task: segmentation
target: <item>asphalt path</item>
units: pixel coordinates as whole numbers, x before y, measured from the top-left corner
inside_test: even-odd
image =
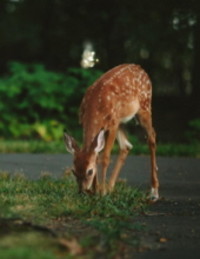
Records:
[[[182,199],[191,195],[199,199],[200,195],[200,159],[186,158],[176,158],[158,157],[159,177],[161,185],[160,190],[161,196],[168,197],[176,197]],[[65,171],[67,169],[71,167],[73,162],[71,155],[65,154],[0,154],[0,172],[5,171],[12,174],[21,173],[25,174],[29,178],[33,180],[38,179],[42,174],[47,173],[51,174],[54,177],[61,177]],[[127,159],[125,164],[121,171],[120,178],[126,179],[132,185],[143,188],[148,188],[150,179],[150,162],[148,156],[129,156]],[[116,157],[113,155],[111,163],[111,170],[116,158]],[[193,186],[191,194],[190,193],[191,186]]]
[[[158,161],[160,185],[160,190],[161,200],[151,206],[149,212],[145,215],[141,215],[135,220],[145,225],[145,230],[136,232],[137,236],[140,240],[141,246],[140,250],[132,257],[137,259],[144,258],[176,258],[181,255],[181,259],[186,258],[200,258],[200,159],[188,158],[176,158],[158,157]],[[6,171],[12,174],[22,173],[32,180],[37,180],[43,173],[49,173],[54,177],[61,177],[66,169],[70,168],[72,164],[72,156],[67,154],[0,154],[0,172]],[[145,190],[149,190],[150,174],[150,162],[148,156],[129,156],[126,161],[119,178],[126,179],[128,183]],[[116,157],[113,155],[111,168]]]

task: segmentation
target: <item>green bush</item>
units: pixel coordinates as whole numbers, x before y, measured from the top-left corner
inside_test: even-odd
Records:
[[[189,129],[186,133],[186,136],[189,141],[190,142],[195,143],[199,143],[200,139],[200,118],[198,118],[191,120],[189,123]]]
[[[46,70],[44,66],[39,64],[24,64],[16,62],[9,63],[9,74],[6,76],[0,79],[0,110],[1,114],[0,121],[0,134],[1,138],[13,138],[17,139],[22,138],[34,138],[39,137],[45,140],[56,140],[62,137],[64,127],[72,130],[78,123],[78,108],[85,90],[96,78],[100,76],[101,72],[94,70],[87,70],[79,68],[71,68],[67,70],[66,74],[59,73]]]

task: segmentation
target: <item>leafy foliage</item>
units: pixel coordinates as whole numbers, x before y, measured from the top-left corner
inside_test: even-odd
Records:
[[[0,79],[0,109],[1,113],[0,124],[0,135],[9,138],[22,138],[39,137],[45,140],[60,139],[63,133],[64,125],[69,125],[73,127],[78,122],[78,107],[83,94],[85,90],[101,73],[100,71],[92,70],[85,70],[77,68],[71,68],[67,70],[66,74],[58,73],[46,70],[44,66],[39,64],[26,65],[21,63],[13,62],[9,64],[9,76]]]
[[[194,119],[190,121],[189,122],[189,129],[186,133],[186,136],[190,142],[195,143],[199,143],[200,137],[200,118],[195,118],[197,119]]]
[[[200,93],[199,61],[200,57],[200,6],[197,0],[185,1],[161,1],[155,0],[151,2],[147,0],[137,1],[124,0],[124,1],[111,0],[106,5],[102,5],[102,1],[79,0],[73,1],[58,0],[54,1],[45,0],[41,1],[23,0],[2,0],[0,11],[0,33],[1,37],[0,60],[0,70],[1,74],[8,71],[6,67],[8,63],[13,60],[24,62],[39,62],[56,71],[65,71],[67,67],[79,65],[85,42],[90,41],[99,60],[98,67],[105,70],[122,63],[137,63],[144,67],[152,79],[153,84],[154,96],[172,97],[176,99],[177,106],[174,108],[168,105],[165,111],[165,117],[166,125],[179,124],[178,119],[173,120],[175,112],[181,120],[186,122],[199,115],[200,105],[199,99]],[[20,122],[20,126],[16,128],[19,118],[12,120],[12,125],[8,117],[5,123],[9,122],[8,129],[3,130],[4,126],[0,125],[0,134],[18,137],[18,128],[20,127],[24,137],[31,135],[38,136],[38,132],[29,128],[30,123]],[[45,112],[47,117],[46,107],[52,105],[52,96],[46,94],[46,98],[39,99],[42,112]],[[67,106],[64,121],[67,126],[71,112],[77,119],[77,108]],[[179,141],[183,139],[181,126],[178,135],[169,133],[171,139]],[[45,125],[45,132],[50,126],[49,117],[42,118],[42,125]],[[74,96],[75,100],[79,99],[80,88],[75,87]],[[160,115],[164,114],[158,105],[155,109]],[[59,115],[55,114],[53,121],[60,122]],[[90,77],[94,76],[88,71],[80,71],[79,76],[83,73],[90,73]],[[188,109],[185,102],[189,101],[192,109]],[[70,121],[73,130],[77,122]],[[75,80],[71,78],[71,85],[77,84]],[[70,97],[70,105],[74,101]],[[184,104],[185,113],[181,108]],[[47,135],[46,139],[54,138]],[[55,111],[51,106],[50,112]],[[32,114],[36,110],[33,106]],[[25,109],[21,109],[24,115]],[[182,119],[181,114],[185,115]],[[13,108],[10,114],[14,112]]]

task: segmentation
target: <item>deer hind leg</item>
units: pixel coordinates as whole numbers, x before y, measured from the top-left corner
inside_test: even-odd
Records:
[[[100,163],[101,165],[101,182],[100,191],[102,195],[105,195],[106,193],[106,175],[108,167],[110,163],[110,156],[111,152],[116,136],[116,129],[112,129],[114,130],[109,130],[108,134],[106,138],[106,141],[104,149]]]
[[[125,161],[130,149],[132,148],[132,145],[129,143],[125,134],[121,128],[119,128],[117,132],[117,139],[119,144],[120,150],[119,156],[118,157],[114,168],[111,175],[109,182],[109,190],[112,191],[115,185],[117,179],[119,175],[121,169]]]
[[[158,170],[156,162],[156,135],[154,129],[152,125],[152,119],[151,112],[145,111],[140,111],[138,114],[139,119],[141,124],[146,131],[148,139],[149,149],[150,147],[151,161],[151,189],[149,198],[151,201],[155,201],[158,200],[159,196],[158,187],[159,189],[159,182],[157,172]]]

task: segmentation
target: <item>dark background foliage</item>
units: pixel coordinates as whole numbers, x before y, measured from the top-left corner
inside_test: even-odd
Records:
[[[103,71],[122,63],[138,63],[148,72],[153,82],[154,92],[153,105],[154,123],[160,141],[187,141],[188,136],[199,136],[200,112],[200,79],[199,75],[200,45],[200,5],[198,0],[166,1],[150,0],[111,0],[106,2],[98,0],[33,0],[0,0],[0,97],[1,103],[0,132],[1,136],[6,138],[45,135],[45,139],[55,138],[57,133],[47,132],[54,128],[61,132],[65,126],[72,131],[79,129],[78,122],[77,110],[86,87]],[[80,63],[84,42],[91,41],[99,61],[95,68],[86,70],[80,68]],[[133,122],[129,127],[132,132]],[[19,132],[20,126],[23,133]]]

